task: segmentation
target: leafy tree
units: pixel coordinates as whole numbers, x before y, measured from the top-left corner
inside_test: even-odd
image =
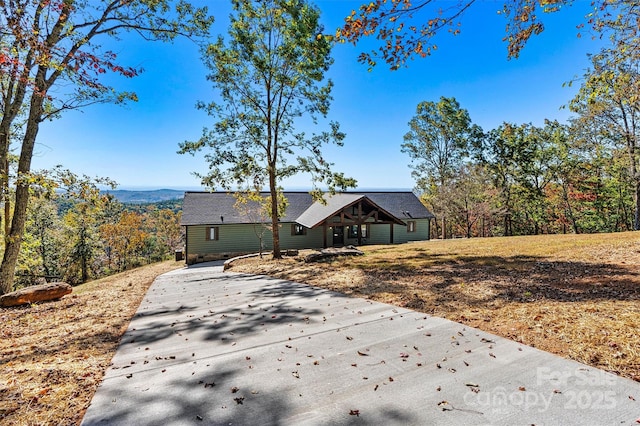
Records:
[[[592,57],[592,69],[588,70],[583,83],[577,95],[570,103],[571,110],[579,114],[579,119],[584,123],[594,123],[599,131],[618,146],[622,147],[626,150],[628,174],[633,183],[634,214],[633,229],[640,230],[640,128],[638,124],[640,120],[640,57],[624,55],[620,57],[617,50],[605,49],[599,54]]]
[[[518,158],[522,159],[526,158],[523,152],[523,145],[517,131],[518,126],[504,122],[501,126],[488,132],[480,150],[476,149],[476,155],[481,163],[486,167],[497,191],[497,196],[493,200],[493,208],[502,219],[503,227],[501,234],[506,236],[514,234],[513,225],[513,220],[516,213],[516,203],[519,173],[518,168]]]
[[[628,190],[629,182],[626,176],[626,169],[620,159],[624,159],[624,155],[620,156],[614,145],[605,135],[601,134],[593,122],[587,123],[580,119],[568,126],[554,122],[548,122],[544,128],[548,136],[552,153],[549,163],[549,168],[553,176],[547,192],[548,204],[555,212],[549,215],[557,222],[556,231],[566,232],[568,227],[575,233],[612,232],[624,229],[631,229],[632,225],[617,213],[618,207],[623,207],[622,212],[627,212],[631,206],[631,195]]]
[[[548,166],[551,177],[550,187],[546,195],[558,221],[564,234],[568,224],[576,235],[581,232],[578,223],[576,208],[576,189],[582,177],[580,171],[582,163],[579,148],[576,143],[577,137],[571,137],[574,130],[570,126],[554,121],[547,121],[545,127],[546,134],[548,139],[550,153]]]
[[[640,31],[638,31],[640,19],[640,4],[635,0],[610,0],[600,8],[600,14],[595,17],[591,18],[589,22],[602,34],[607,34],[611,42],[611,46],[609,50],[612,55],[615,62],[620,63],[631,61],[637,61],[640,56]],[[635,87],[635,94],[637,100],[639,87]]]
[[[160,248],[165,256],[172,253],[176,250],[180,248],[183,242],[182,230],[180,224],[181,212],[174,212],[168,209],[162,209],[151,215],[151,220],[153,227],[149,230],[156,235],[159,241]]]
[[[100,229],[101,238],[110,248],[120,271],[128,269],[135,259],[146,247],[147,243],[148,233],[143,230],[143,219],[141,215],[133,212],[123,212],[118,222],[114,224],[107,223],[102,225]]]
[[[0,294],[12,291],[15,268],[25,227],[31,177],[31,161],[40,125],[43,121],[57,117],[63,111],[80,108],[99,102],[120,102],[137,99],[134,93],[117,92],[102,82],[102,75],[110,72],[127,77],[135,77],[140,70],[118,64],[116,54],[101,47],[99,41],[130,31],[152,40],[170,40],[180,34],[191,36],[205,33],[212,20],[206,16],[206,9],[196,9],[184,1],[172,3],[167,0],[148,1],[144,0],[101,0],[90,2],[75,0],[20,0],[0,3],[0,107],[0,179],[2,194],[6,195],[10,184],[8,159],[14,140],[12,133],[19,119],[24,119],[24,132],[17,145],[19,153],[16,178],[13,183],[15,187],[15,203],[0,270]]]
[[[551,146],[551,135],[546,128],[539,128],[529,124],[519,126],[516,130],[516,139],[518,146],[517,154],[515,158],[517,189],[521,206],[520,210],[524,213],[524,228],[520,233],[533,234],[539,234],[549,221],[548,212],[548,203],[546,191],[553,179],[553,174],[550,166],[554,157],[554,153]]]
[[[63,215],[63,219],[66,236],[66,243],[65,247],[66,259],[64,263],[65,274],[65,280],[71,283],[84,282],[88,281],[94,271],[94,262],[98,255],[98,251],[102,246],[98,233],[98,229],[111,202],[110,196],[102,194],[98,185],[105,185],[114,188],[116,183],[106,178],[99,178],[93,179],[86,176],[78,176],[66,170],[57,170],[57,187],[63,191],[58,197],[68,203],[69,207]]]
[[[60,232],[62,225],[58,213],[57,204],[47,197],[37,196],[32,199],[29,207],[28,218],[26,225],[26,234],[30,235],[30,239],[35,243],[34,250],[37,255],[33,258],[38,260],[39,265],[35,269],[28,272],[31,276],[43,276],[47,279],[54,277],[59,277],[61,273],[60,266],[60,248],[62,244],[62,236]]]
[[[65,214],[63,219],[65,224],[67,240],[67,261],[65,265],[65,281],[72,283],[82,283],[88,281],[91,276],[93,262],[101,245],[97,230],[98,223],[97,218],[97,206],[87,203],[78,203],[70,210]]]
[[[324,82],[324,75],[333,61],[330,55],[332,43],[330,37],[323,35],[323,29],[319,22],[319,10],[301,0],[235,0],[233,4],[234,14],[231,18],[228,42],[221,36],[203,50],[204,61],[210,72],[208,78],[219,92],[220,102],[201,103],[197,106],[217,119],[212,130],[204,129],[203,135],[198,141],[181,143],[179,152],[192,154],[205,148],[211,149],[205,157],[209,163],[208,175],[200,175],[205,186],[225,188],[267,187],[271,198],[270,211],[274,258],[281,258],[278,219],[278,201],[281,191],[279,182],[297,173],[310,173],[315,197],[322,197],[316,184],[323,183],[331,190],[355,185],[355,181],[331,170],[332,164],[325,160],[321,150],[324,145],[334,143],[341,146],[344,136],[336,122],[329,123],[329,130],[310,135],[294,130],[299,118],[312,119],[315,124],[319,116],[326,117],[331,99],[332,81]]]
[[[428,204],[438,206],[439,211],[447,221],[442,225],[447,228],[441,232],[443,236],[449,235],[464,236],[468,238],[475,236],[485,236],[484,219],[491,216],[490,204],[491,194],[491,183],[486,170],[482,165],[466,163],[456,171],[455,176],[443,185],[438,185],[431,199],[426,198]]]
[[[412,160],[413,175],[417,182],[419,188],[424,189],[432,182],[442,185],[455,174],[460,167],[464,158],[468,155],[472,130],[470,117],[467,110],[461,108],[458,102],[453,98],[441,97],[438,103],[432,102],[421,102],[416,109],[416,116],[411,119],[409,123],[410,131],[405,134],[401,152],[408,154]]]
[[[439,102],[421,102],[416,109],[416,116],[411,119],[409,123],[410,131],[405,134],[401,150],[411,158],[412,175],[416,181],[416,187],[425,194],[423,198],[427,201],[437,213],[444,213],[444,207],[450,200],[444,199],[443,195],[452,191],[441,191],[438,195],[438,187],[445,187],[453,178],[458,170],[462,167],[463,161],[468,155],[473,139],[479,137],[482,133],[479,127],[473,126],[467,110],[461,108],[458,102],[453,98],[440,97]]]
[[[393,70],[397,70],[413,57],[425,57],[430,55],[437,49],[436,36],[444,32],[456,35],[462,30],[461,18],[479,0],[459,0],[446,3],[446,7],[438,0],[376,0],[375,2],[365,3],[345,18],[345,24],[336,31],[338,41],[356,44],[365,37],[375,37],[379,43],[377,49],[361,53],[358,58],[359,62],[368,64],[370,68],[376,66],[378,58],[382,60]],[[505,36],[503,40],[508,41],[508,58],[517,58],[529,39],[534,35],[542,33],[544,25],[540,15],[557,12],[566,7],[570,7],[574,0],[505,0],[500,11],[506,18]],[[599,32],[610,31],[628,41],[637,41],[638,34],[632,30],[637,24],[638,11],[637,2],[630,0],[594,0],[592,4],[594,10],[585,17],[585,22],[581,27],[589,26],[593,30]],[[627,12],[619,13],[620,8]],[[622,28],[628,31],[623,33]]]
[[[457,208],[457,215],[465,236],[470,239],[473,236],[484,236],[485,230],[482,221],[487,217],[491,215],[490,201],[491,197],[491,188],[489,176],[484,168],[478,165],[470,164],[466,164],[460,171],[456,178],[457,184],[455,194],[449,199],[456,200],[454,204]],[[474,231],[479,225],[482,229]]]
[[[148,262],[158,261],[166,259],[170,254],[174,254],[176,250],[182,248],[184,242],[182,229],[180,223],[181,212],[175,212],[169,209],[160,209],[152,204],[148,204],[145,209],[141,211],[133,210],[142,217],[143,229],[148,235],[143,253],[146,257]],[[142,206],[134,206],[139,210]],[[166,203],[157,203],[160,205]]]

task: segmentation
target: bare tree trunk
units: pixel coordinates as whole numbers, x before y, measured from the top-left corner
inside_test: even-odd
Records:
[[[640,182],[636,177],[635,183],[634,200],[635,204],[634,221],[634,227],[633,229],[637,231],[640,230]]]
[[[9,126],[10,124],[8,119],[5,115],[0,126],[0,167],[3,169],[0,169],[0,203],[4,203],[4,233],[5,241],[9,234],[10,228],[10,212],[9,189],[9,158],[8,154],[10,146],[10,131]]]
[[[638,147],[636,137],[635,113],[632,109],[628,114],[623,103],[619,100],[618,105],[622,114],[623,126],[624,134],[627,147],[627,151],[629,164],[629,174],[634,182],[634,192],[633,196],[634,200],[634,213],[633,230],[640,230],[640,174],[637,165],[638,160],[636,151]]]
[[[569,199],[566,182],[563,180],[562,184],[563,196],[563,200],[565,204],[567,213],[571,222],[573,230],[575,234],[580,234],[579,230],[575,216]],[[566,230],[563,232],[566,233]]]
[[[504,216],[504,236],[509,236],[509,216],[510,215],[506,214]]]
[[[86,251],[87,244],[87,240],[86,229],[83,222],[83,226],[80,232],[81,250],[80,256],[81,270],[81,282],[84,283],[88,281],[89,278],[88,269],[87,249]]]
[[[42,114],[43,98],[35,90],[31,99],[27,124],[18,165],[18,172],[16,188],[14,213],[12,218],[10,231],[5,240],[5,250],[0,268],[0,294],[4,294],[13,290],[14,282],[14,275],[26,222],[27,210],[29,199],[29,181],[28,177],[36,139]],[[37,83],[44,83],[44,71],[40,69],[36,78],[37,87],[43,87]]]
[[[271,200],[271,214],[272,224],[273,246],[273,259],[281,259],[282,257],[280,249],[279,232],[278,203],[279,204],[276,182],[275,170],[272,168],[270,168],[269,173],[269,185]]]

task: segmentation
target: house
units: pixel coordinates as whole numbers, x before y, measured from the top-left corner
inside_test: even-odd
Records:
[[[283,192],[288,203],[284,217],[280,217],[280,247],[283,251],[289,249],[322,248],[333,246],[373,244],[392,244],[430,239],[430,220],[434,217],[411,191],[399,192],[347,192],[324,196],[326,203],[314,202],[309,192]],[[185,257],[187,264],[226,258],[259,251],[261,242],[265,250],[272,249],[272,235],[265,225],[270,225],[270,219],[252,213],[251,209],[237,207],[235,195],[225,192],[185,192],[181,225],[186,227],[186,242]]]

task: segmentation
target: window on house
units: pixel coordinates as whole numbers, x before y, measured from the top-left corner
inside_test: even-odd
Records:
[[[358,229],[362,230],[361,231],[361,236],[364,238],[368,237],[367,236],[367,225],[364,224],[359,226],[357,225],[352,225],[348,227],[348,238],[352,238],[354,239],[358,238]]]
[[[291,235],[297,236],[300,235],[306,235],[307,228],[302,225],[298,224],[292,224],[291,233]]]
[[[416,232],[416,222],[414,221],[407,221],[407,232]]]
[[[214,241],[219,239],[219,227],[207,227],[206,230],[206,240],[209,241]]]

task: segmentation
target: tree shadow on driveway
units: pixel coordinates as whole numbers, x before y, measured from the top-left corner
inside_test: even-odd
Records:
[[[154,289],[160,294],[159,298],[147,298],[133,319],[129,329],[123,339],[123,344],[139,346],[179,339],[185,342],[195,339],[199,341],[219,341],[230,346],[240,338],[263,333],[271,326],[282,324],[308,324],[312,317],[317,315],[320,311],[307,301],[326,296],[326,291],[304,285],[276,279],[242,274],[225,275],[216,275],[208,278],[188,279],[178,287],[173,287],[168,294],[161,288]]]

